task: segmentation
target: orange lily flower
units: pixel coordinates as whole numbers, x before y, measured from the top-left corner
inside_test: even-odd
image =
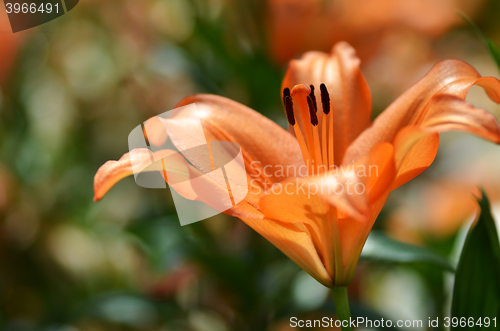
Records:
[[[441,36],[452,27],[463,22],[457,14],[459,10],[470,16],[475,14],[483,5],[484,1],[465,2],[458,0],[444,0],[440,1],[428,0],[338,0],[334,1],[322,0],[268,0],[267,25],[269,33],[269,46],[273,56],[278,62],[283,63],[310,49],[328,51],[331,46],[338,41],[347,41],[357,49],[361,58],[366,59],[372,55],[390,29],[400,29],[404,27],[414,30],[423,35],[433,38]]]
[[[195,129],[195,118],[200,117],[207,141],[229,141],[237,143],[241,147],[248,178],[248,193],[244,200],[224,213],[238,217],[268,240],[324,286],[345,286],[350,283],[362,249],[370,231],[390,192],[418,175],[432,163],[437,152],[440,131],[459,130],[470,132],[496,143],[500,143],[500,129],[496,120],[491,114],[464,101],[470,87],[476,85],[483,87],[493,101],[500,103],[500,81],[492,77],[481,77],[473,67],[459,60],[449,60],[438,63],[418,82],[389,106],[375,121],[371,124],[371,97],[369,88],[359,68],[360,62],[351,46],[342,42],[335,45],[331,53],[308,52],[301,59],[291,61],[283,82],[283,99],[292,134],[258,113],[234,101],[215,95],[192,95],[181,101],[179,107],[195,103],[198,114],[193,114],[192,108],[181,108],[169,119],[161,119],[168,134],[148,135],[150,141],[170,139],[175,146],[190,145],[191,131]],[[94,180],[95,199],[100,200],[116,182],[133,173],[128,152],[119,161],[108,161],[98,171]],[[149,149],[132,155],[146,168],[151,162]],[[207,199],[188,188],[179,193],[189,199]],[[200,169],[199,160],[193,154],[184,156],[194,167]],[[307,169],[307,173],[287,171],[301,167]],[[169,154],[164,149],[156,153]]]
[[[0,85],[5,83],[7,76],[10,72],[14,63],[16,57],[21,46],[22,41],[25,37],[26,33],[25,32],[17,33],[13,33],[8,18],[3,2],[0,5],[0,75]]]

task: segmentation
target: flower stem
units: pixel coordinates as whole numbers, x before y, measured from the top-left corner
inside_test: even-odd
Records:
[[[342,331],[352,331],[350,324],[350,319],[351,317],[349,305],[347,287],[337,287],[332,287],[332,293],[335,306],[337,312],[338,318],[342,323],[342,328],[341,326]]]

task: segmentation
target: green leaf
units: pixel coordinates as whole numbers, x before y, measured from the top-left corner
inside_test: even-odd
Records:
[[[383,233],[374,231],[370,235],[363,249],[360,259],[367,261],[371,261],[395,263],[429,263],[449,271],[454,272],[454,269],[447,260],[440,255],[426,248],[407,244],[394,240],[388,237]]]
[[[490,211],[490,205],[486,196],[483,191],[483,198],[479,203],[481,211],[475,222],[469,231],[461,254],[456,273],[451,312],[452,317],[462,318],[462,317],[475,319],[488,317],[492,318],[500,316],[500,246],[499,239],[495,223]],[[481,328],[479,326],[469,327],[467,329]],[[500,321],[497,319],[497,326]]]
[[[494,41],[484,35],[476,24],[466,16],[463,14],[459,14],[461,17],[470,27],[483,42],[497,66],[499,71],[500,71],[500,51],[497,45],[496,45]]]
[[[500,51],[498,47],[495,43],[495,42],[488,38],[486,38],[486,44],[491,55],[496,63],[499,70],[500,72]]]

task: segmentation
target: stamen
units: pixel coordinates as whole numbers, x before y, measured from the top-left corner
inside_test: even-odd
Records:
[[[326,166],[327,170],[329,169],[329,164],[327,163],[328,159],[328,154],[327,135],[328,131],[327,124],[329,115],[325,115],[323,114],[322,126],[321,131],[322,140],[321,141],[322,153],[322,157],[323,161]]]
[[[308,108],[309,106],[309,112],[311,120],[311,124],[314,126],[317,126],[319,122],[318,121],[317,115],[316,112],[312,98],[309,95],[307,98]]]
[[[318,124],[319,123],[312,99],[308,95],[307,100],[308,106],[311,119],[311,123],[313,126],[313,137],[314,149],[315,153],[314,153],[316,164],[316,169],[319,170],[314,172],[318,174],[320,169],[321,169],[323,164],[319,139]]]
[[[296,123],[293,110],[293,103],[292,98],[288,95],[289,96],[284,96],[284,104],[288,121],[290,125],[294,126]]]
[[[326,122],[328,122],[328,164],[329,168],[334,167],[334,132],[333,113],[330,113],[331,109],[331,102],[329,94],[326,86],[323,82],[320,86],[322,107],[323,107],[323,111],[326,116],[324,123],[324,127],[326,127]]]
[[[311,175],[311,168],[307,165],[311,163],[311,157],[305,140],[300,129],[299,125],[294,125],[293,127],[300,147],[303,158],[308,170],[308,174]]]
[[[329,168],[334,167],[334,161],[335,163],[334,154],[334,131],[335,133],[334,127],[333,116],[334,116],[333,112],[327,115],[329,119],[329,124],[328,122],[329,127],[329,131],[328,152],[328,158]]]
[[[321,96],[321,100],[324,114],[329,114],[330,110],[330,97],[325,84],[323,82],[320,86]]]
[[[291,96],[290,91],[291,90],[287,87],[288,88],[284,88],[283,93],[283,102],[285,105],[285,101],[286,97],[290,97]]]
[[[314,85],[311,84],[310,87],[311,91],[309,95],[309,96],[312,100],[315,111],[317,112],[317,103],[314,91],[315,91]]]

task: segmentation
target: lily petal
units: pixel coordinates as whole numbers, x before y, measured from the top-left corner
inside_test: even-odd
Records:
[[[349,147],[343,159],[344,164],[352,163],[368,152],[375,146],[383,142],[394,142],[399,132],[404,128],[410,126],[417,127],[429,133],[437,133],[450,130],[458,130],[470,132],[497,143],[500,139],[498,124],[495,118],[486,111],[475,108],[464,100],[470,88],[474,85],[482,86],[494,102],[500,103],[500,81],[492,77],[481,77],[475,69],[463,61],[457,60],[446,60],[435,65],[431,71],[387,108],[374,122],[372,126],[363,132]],[[431,164],[437,151],[437,137],[428,138],[432,145],[416,141],[408,144],[399,139],[395,153],[400,160],[406,155],[403,172],[406,176],[398,178],[396,187],[415,177]],[[412,157],[397,150],[403,146],[406,152],[411,152]],[[406,137],[411,137],[409,133],[405,133]],[[402,166],[403,162],[399,162],[398,166]]]
[[[279,182],[289,175],[275,171],[280,168],[290,166],[299,168],[303,167],[304,163],[298,142],[294,136],[274,122],[253,110],[241,104],[226,98],[214,95],[206,95],[200,94],[187,97],[176,106],[181,107],[192,103],[196,104],[197,113],[193,114],[193,108],[182,108],[176,109],[174,114],[164,121],[169,137],[175,146],[182,151],[181,147],[192,139],[190,131],[195,124],[192,119],[200,118],[207,141],[229,141],[237,143],[242,150],[247,172],[255,179],[260,178],[262,182],[273,183]],[[184,156],[197,168],[199,161],[189,155]]]
[[[289,166],[295,169],[300,169],[305,165],[296,138],[278,125],[260,114],[240,104],[229,99],[213,95],[195,95],[186,98],[179,103],[178,107],[168,119],[156,118],[148,120],[145,125],[145,129],[149,142],[158,147],[162,145],[168,137],[172,142],[194,166],[191,170],[196,169],[213,177],[210,173],[211,169],[210,158],[200,157],[199,150],[190,147],[218,141],[227,141],[234,142],[241,147],[247,175],[246,182],[237,186],[248,185],[248,193],[244,200],[225,212],[234,216],[249,217],[260,219],[262,215],[256,208],[264,187],[269,186],[288,177],[287,171],[281,171]],[[101,168],[96,176],[96,199],[100,199],[116,182],[133,173],[128,155],[124,157],[118,161],[110,161]],[[204,140],[191,133],[199,129],[200,121],[204,132]],[[184,197],[191,199],[199,199],[203,201],[198,195],[203,192],[192,192]],[[141,161],[145,163],[149,162],[149,154],[145,152]],[[224,178],[211,178],[222,186]],[[182,107],[194,103],[197,107]],[[150,171],[159,171],[154,168]],[[159,119],[163,126],[159,125]],[[230,172],[231,168],[225,170]]]
[[[371,154],[350,167],[338,169],[335,174],[304,178],[289,179],[273,187],[270,193],[260,200],[260,209],[266,218],[293,225],[298,229],[308,233],[328,270],[333,270],[333,266],[328,266],[335,244],[331,226],[338,226],[330,223],[337,219],[340,233],[340,247],[343,266],[347,266],[352,259],[358,260],[353,254],[358,248],[364,244],[366,229],[370,230],[380,210],[374,211],[374,206],[381,207],[380,201],[385,201],[389,193],[396,175],[393,154],[393,147],[387,142],[376,147]],[[334,212],[335,216],[331,220],[328,212]]]
[[[159,178],[167,182],[167,178],[173,182],[169,183],[180,195],[189,200],[195,200],[203,202],[215,209],[233,216],[259,219],[263,218],[262,214],[254,207],[244,200],[227,210],[221,207],[221,203],[217,197],[227,195],[227,188],[223,187],[209,176],[204,176],[199,170],[188,164],[184,157],[177,152],[172,150],[161,150],[153,153],[148,149],[135,149],[130,152],[125,154],[117,161],[109,161],[100,167],[94,178],[94,200],[97,201],[103,198],[106,193],[117,183],[122,179],[135,173],[152,172],[159,172],[163,178]],[[168,162],[161,162],[163,158],[168,158]],[[197,178],[197,182],[193,183],[192,178]]]
[[[273,220],[267,219],[258,220],[252,219],[241,218],[244,222],[274,245],[299,266],[307,272],[319,282],[328,287],[332,286],[332,280],[319,257],[310,236],[305,232],[298,229],[292,225]]]
[[[297,84],[313,84],[319,92],[319,87],[322,82],[327,86],[332,104],[332,114],[334,118],[334,146],[336,165],[340,163],[348,146],[357,138],[360,133],[370,125],[371,117],[371,94],[366,81],[360,70],[360,61],[352,47],[344,42],[339,42],[333,48],[331,54],[319,52],[307,52],[298,60],[291,61],[282,84],[282,90],[286,87],[291,89]],[[321,102],[318,102],[318,118],[321,123],[324,115],[320,106]],[[300,112],[296,110],[297,122],[302,125]],[[320,130],[323,125],[319,125]]]
[[[438,150],[439,144],[439,133],[431,133],[420,127],[411,126],[403,129],[399,132],[395,140],[394,144],[396,152],[395,156],[396,166],[399,171],[393,186],[393,190],[404,184],[417,176],[430,166],[434,160]]]
[[[334,252],[331,227],[328,221],[329,217],[330,207],[317,193],[317,186],[313,183],[314,187],[304,185],[299,182],[299,178],[295,178],[296,181],[289,179],[282,185],[278,184],[272,188],[271,193],[262,198],[260,202],[260,209],[267,219],[273,220],[293,226],[298,230],[305,232],[309,236],[313,243],[316,251],[329,274],[333,274],[333,264],[328,262],[333,260],[332,256]]]
[[[500,143],[500,127],[495,117],[485,110],[476,108],[471,104],[457,97],[449,95],[441,95],[433,98],[432,103],[421,121],[420,126],[429,131],[438,132],[456,130],[469,132],[496,143]]]
[[[364,157],[365,161],[357,164],[364,165],[367,169],[366,192],[369,208],[367,217],[362,221],[358,221],[348,217],[339,218],[338,222],[339,226],[342,249],[342,263],[345,273],[342,278],[345,279],[351,279],[360,254],[368,236],[389,194],[397,173],[394,160],[394,147],[386,142],[375,147],[368,157]]]
[[[163,169],[161,162],[153,162],[153,158],[159,159],[169,156],[176,152],[169,150],[157,151],[154,158],[151,151],[147,149],[136,149],[131,153],[126,153],[118,161],[112,160],[108,161],[99,168],[94,178],[94,200],[97,201],[101,200],[109,190],[121,180],[135,173],[131,163],[134,163],[134,167],[137,172],[141,172],[145,171],[152,172],[154,171],[162,173]],[[192,200],[196,199],[197,194],[193,191],[188,191],[181,194],[188,199]]]
[[[346,282],[337,284],[345,286],[349,285],[354,275],[354,272],[365,243],[373,226],[385,203],[391,191],[387,190],[376,202],[372,204],[370,214],[365,222],[352,222],[352,220],[348,218],[343,220],[339,219],[339,224],[342,246],[342,261],[344,272],[341,279],[346,280]]]

